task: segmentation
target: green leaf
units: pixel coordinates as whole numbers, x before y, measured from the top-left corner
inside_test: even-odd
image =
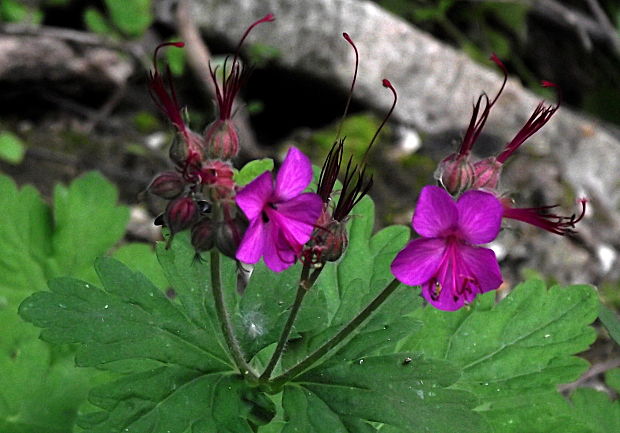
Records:
[[[11,22],[19,22],[23,21],[27,19],[29,15],[29,11],[28,7],[15,0],[2,0],[0,3],[0,16],[2,21]]]
[[[68,188],[58,184],[54,190],[54,220],[55,224],[52,239],[52,243],[55,254],[54,263],[57,275],[61,274],[65,275],[69,274],[81,277],[89,276],[79,272],[70,271],[74,269],[90,269],[96,257],[105,252],[124,235],[126,225],[129,218],[128,208],[117,206],[118,192],[116,188],[96,172],[91,172],[74,181]]]
[[[270,158],[262,158],[264,159],[250,161],[234,175],[234,180],[238,185],[243,186],[248,184],[257,177],[261,174],[267,171],[272,171],[274,166],[274,161]]]
[[[140,273],[135,273],[113,258],[99,258],[95,266],[104,288],[99,288],[74,278],[58,278],[50,282],[50,292],[37,292],[20,305],[20,315],[26,320],[42,328],[41,339],[55,344],[64,343],[78,344],[76,364],[120,371],[125,375],[119,379],[94,389],[89,396],[90,402],[103,410],[84,417],[79,424],[91,433],[101,433],[113,431],[165,433],[185,433],[191,424],[194,433],[205,433],[213,431],[234,433],[253,432],[244,418],[257,407],[269,407],[247,388],[240,379],[232,375],[230,362],[213,330],[199,325],[184,311],[183,304],[169,299]],[[174,254],[184,255],[184,243],[175,241],[164,261],[173,268],[177,266]],[[190,298],[192,289],[185,280],[175,284],[181,300]],[[201,281],[208,292],[210,283]]]
[[[92,373],[88,370],[76,371],[71,354],[56,348],[52,349],[49,345],[36,339],[36,334],[30,325],[23,333],[25,325],[17,328],[7,328],[3,320],[3,338],[7,338],[7,332],[19,340],[0,353],[0,426],[0,430],[4,433],[64,433],[72,431],[73,425],[77,416],[77,408],[86,399],[86,393]]]
[[[309,433],[329,433],[375,431],[363,421],[387,423],[411,432],[481,433],[489,431],[484,419],[472,410],[478,401],[473,395],[465,391],[446,389],[458,379],[460,373],[445,361],[426,359],[412,353],[399,353],[390,355],[367,357],[339,362],[328,366],[321,366],[306,373],[284,387],[283,406],[289,421],[282,433],[302,431]],[[364,427],[352,429],[355,425]]]
[[[12,164],[16,165],[21,163],[25,154],[25,147],[21,139],[11,132],[6,131],[0,133],[0,159]]]
[[[610,370],[605,373],[605,380],[608,386],[613,389],[617,392],[620,393],[620,368],[615,368],[611,370]]]
[[[83,18],[87,29],[92,32],[98,34],[109,35],[114,34],[114,32],[105,16],[104,16],[96,9],[92,7],[88,7],[84,12]]]
[[[597,295],[590,286],[553,287],[548,290],[542,281],[532,280],[517,286],[510,295],[497,305],[493,305],[494,293],[482,296],[471,306],[455,312],[445,312],[428,307],[415,314],[425,325],[423,330],[409,339],[404,345],[407,349],[421,351],[427,356],[452,361],[463,370],[463,376],[454,386],[460,389],[468,390],[479,396],[481,403],[479,408],[496,430],[503,432],[552,432],[549,426],[563,426],[571,419],[570,410],[556,389],[558,384],[574,381],[587,369],[587,362],[571,355],[585,350],[595,340],[595,331],[588,325],[596,318],[598,307]]]
[[[115,187],[98,174],[90,173],[74,181],[68,188],[61,186],[55,188],[53,211],[43,201],[36,190],[29,185],[19,189],[10,178],[0,175],[0,206],[3,210],[4,221],[0,226],[0,248],[11,253],[0,256],[0,295],[6,292],[21,291],[23,296],[45,287],[47,280],[62,274],[96,278],[91,271],[94,258],[103,254],[123,236],[129,213],[126,207],[117,205],[118,194]]]
[[[90,414],[79,421],[79,425],[90,433],[126,432],[131,433],[183,433],[191,431],[193,433],[253,433],[246,419],[252,409],[252,405],[244,398],[249,391],[241,380],[233,375],[220,373],[211,374],[176,366],[158,368],[123,378],[111,383],[94,389],[89,397],[92,403],[107,410]]]
[[[295,265],[280,273],[275,273],[269,270],[261,261],[255,268],[244,293],[240,300],[235,320],[238,337],[246,355],[251,358],[259,351],[270,344],[275,343],[278,339],[288,316],[291,307],[295,298],[301,272],[301,264]],[[326,302],[323,293],[317,290],[311,289],[305,296],[293,328],[294,335],[316,329],[323,329],[327,323]]]
[[[123,235],[128,212],[126,208],[117,206],[115,188],[98,175],[92,174],[76,180],[54,204],[54,213],[62,217],[55,222],[49,205],[45,204],[35,189],[29,186],[19,189],[8,177],[0,176],[0,206],[3,210],[3,222],[0,226],[0,248],[11,253],[0,255],[0,327],[3,331],[0,345],[0,432],[39,433],[43,431],[53,433],[65,433],[71,430],[78,407],[84,399],[93,375],[89,369],[76,370],[72,363],[73,351],[65,346],[53,347],[37,339],[36,329],[21,320],[17,314],[17,306],[30,293],[44,288],[48,279],[56,277],[62,273],[92,277],[92,282],[97,278],[92,272],[92,261],[74,259],[75,255],[94,256],[103,254]],[[66,248],[71,234],[66,232],[67,224],[79,227],[94,223],[94,229],[81,231],[84,236],[94,237],[98,241],[84,240],[78,250]],[[81,203],[91,207],[87,212],[77,212],[70,207]],[[97,232],[106,223],[108,230]],[[87,221],[79,221],[80,217],[87,218]],[[57,263],[64,263],[64,267],[59,267]]]
[[[168,281],[159,263],[153,247],[149,244],[143,243],[130,243],[122,246],[115,251],[113,257],[125,264],[131,269],[142,273],[160,289],[166,289],[169,285]]]
[[[351,221],[348,228],[349,236],[349,246],[340,263],[328,263],[313,289],[324,293],[327,303],[329,326],[303,333],[302,338],[290,340],[281,362],[285,368],[291,367],[335,334],[373,299],[393,278],[390,269],[390,264],[398,251],[405,245],[409,238],[409,229],[403,226],[392,226],[384,229],[372,236],[374,221],[374,204],[370,198],[365,198],[353,209]],[[352,354],[356,356],[368,355],[396,345],[398,341],[417,329],[418,322],[406,316],[420,306],[420,299],[416,291],[402,285],[341,347],[330,355],[334,360]]]
[[[620,344],[620,319],[616,313],[612,310],[601,303],[599,307],[599,318],[609,333],[610,337],[618,344]]]
[[[112,22],[121,32],[130,37],[136,37],[141,35],[149,28],[153,21],[154,17],[152,11],[152,7],[151,0],[133,0],[129,1],[123,0],[105,0],[105,4],[107,8],[109,16]]]
[[[158,259],[169,282],[175,294],[175,302],[179,303],[190,320],[201,328],[209,329],[212,334],[224,340],[219,331],[219,324],[215,321],[216,315],[211,287],[210,262],[208,255],[204,255],[200,260],[197,259],[195,251],[190,242],[188,230],[175,235],[171,248],[167,249],[164,242],[158,243],[156,249]],[[236,261],[221,256],[221,282],[229,311],[234,311],[237,302],[236,291]]]
[[[589,432],[594,433],[616,433],[620,431],[620,401],[610,401],[609,397],[606,393],[587,388],[582,388],[576,390],[571,396],[571,413],[577,422],[587,427]]]

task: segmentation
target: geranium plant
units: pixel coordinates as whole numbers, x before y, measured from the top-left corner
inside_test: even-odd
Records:
[[[498,237],[504,217],[526,222],[560,235],[570,234],[586,212],[583,199],[581,215],[567,217],[550,213],[552,206],[519,209],[499,190],[502,164],[524,141],[548,122],[559,107],[540,104],[523,128],[498,156],[471,162],[471,150],[507,80],[493,99],[481,95],[459,150],[442,161],[436,175],[439,184],[411,192],[419,197],[411,225],[419,236],[412,240],[409,227],[391,226],[373,234],[374,205],[368,194],[373,183],[366,166],[378,134],[394,108],[393,104],[358,165],[344,158],[347,141],[338,134],[320,172],[300,150],[291,146],[277,171],[271,161],[253,161],[236,173],[232,161],[241,147],[233,114],[234,101],[247,76],[239,58],[241,44],[255,26],[275,20],[270,14],[248,27],[234,55],[220,72],[212,70],[219,117],[200,134],[189,129],[170,79],[157,68],[157,50],[182,48],[180,41],[157,47],[149,87],[154,99],[176,129],[177,137],[169,152],[175,169],[158,175],[149,186],[149,192],[169,201],[158,222],[167,240],[157,245],[157,257],[170,287],[160,289],[141,273],[108,256],[97,259],[95,264],[100,286],[73,278],[51,279],[48,291],[34,293],[20,305],[20,317],[42,329],[41,338],[53,344],[75,344],[75,365],[109,371],[89,393],[89,405],[83,407],[76,423],[84,432],[183,433],[301,432],[306,433],[435,432],[620,432],[620,405],[580,390],[567,401],[556,389],[557,385],[575,380],[589,365],[574,355],[592,344],[599,305],[595,290],[587,285],[548,288],[539,279],[522,283],[498,304],[494,294],[503,281],[494,251],[484,245]],[[350,35],[343,34],[356,53],[352,95],[357,74],[358,52]],[[382,83],[397,102],[395,87],[385,78]],[[612,418],[590,406],[596,400]],[[612,373],[609,386],[618,383],[617,373]],[[613,313],[604,319],[614,327]],[[491,59],[507,73],[495,55]]]

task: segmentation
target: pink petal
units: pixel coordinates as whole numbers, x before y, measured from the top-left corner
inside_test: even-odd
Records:
[[[323,205],[321,198],[317,194],[311,193],[304,193],[292,199],[277,205],[277,209],[269,212],[270,217],[275,219],[280,227],[284,230],[299,244],[304,244],[309,240],[315,225],[322,211]]]
[[[412,221],[413,227],[419,235],[426,237],[440,237],[452,228],[456,228],[458,219],[458,211],[455,203],[452,198],[446,191],[439,187],[435,186],[426,186],[421,191]]]
[[[457,206],[459,214],[459,229],[464,240],[472,244],[481,244],[490,242],[496,238],[501,227],[501,223],[503,212],[503,207],[498,199],[492,194],[481,191],[468,191],[461,196],[457,202]]]
[[[431,279],[422,286],[422,295],[430,304],[439,309],[447,311],[454,311],[473,301],[477,295],[498,288],[502,281],[501,273],[495,255],[492,250],[484,248],[467,246],[462,244],[452,244],[447,253],[450,259],[442,262],[437,272],[436,279]]]
[[[496,289],[502,284],[503,280],[497,259],[494,252],[491,249],[478,247],[472,247],[464,245],[460,247],[461,256],[464,266],[468,269],[470,274],[474,277],[477,283],[478,292],[483,293]]]
[[[264,256],[264,262],[268,268],[275,272],[280,272],[286,269],[295,263],[298,253],[301,249],[302,245],[300,244],[291,245],[284,236],[282,232],[278,230],[275,224],[270,224],[271,228],[267,239],[265,243]]]
[[[278,201],[286,201],[300,194],[308,186],[312,179],[312,166],[308,157],[295,147],[291,147],[288,152],[284,161],[278,172],[276,180],[275,193]]]
[[[236,201],[238,205],[244,212],[249,220],[252,220],[258,217],[261,213],[267,202],[273,195],[273,180],[270,172],[265,172],[259,176],[237,193],[236,197]]]
[[[446,247],[445,241],[438,239],[428,239],[420,238],[410,241],[398,254],[392,263],[391,268],[392,274],[400,281],[408,285],[417,285],[422,284],[434,277],[443,258]]]
[[[267,240],[268,226],[263,223],[262,219],[259,217],[252,220],[248,228],[245,233],[240,245],[236,253],[236,258],[243,263],[257,263],[263,254]]]

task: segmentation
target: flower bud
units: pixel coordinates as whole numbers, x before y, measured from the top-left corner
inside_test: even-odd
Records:
[[[346,228],[346,224],[336,221],[328,226],[326,235],[324,237],[323,247],[324,247],[322,256],[323,260],[333,262],[338,260],[342,256],[348,245],[348,238]]]
[[[219,119],[209,125],[206,129],[204,135],[205,144],[207,152],[207,157],[211,159],[219,159],[226,160],[231,159],[237,155],[239,150],[239,140],[237,131],[232,119],[223,120]]]
[[[215,234],[215,243],[219,251],[228,257],[235,258],[236,253],[247,227],[247,220],[238,212],[237,216],[227,221],[223,221],[219,224],[217,226]]]
[[[434,176],[451,195],[457,195],[470,188],[474,177],[474,169],[467,156],[458,154],[451,154],[440,162]]]
[[[185,183],[180,173],[170,171],[162,173],[153,179],[147,190],[151,193],[165,199],[173,199],[182,194],[185,186]]]
[[[213,248],[215,240],[215,229],[214,224],[210,218],[204,218],[194,225],[191,230],[191,243],[197,253],[207,251]]]
[[[472,188],[477,189],[495,190],[498,186],[503,164],[497,161],[495,157],[489,157],[474,163],[474,175],[472,184]]]
[[[169,151],[169,157],[175,164],[179,165],[183,165],[187,159],[189,155],[189,149],[188,145],[185,140],[181,135],[177,133],[174,137],[171,145]]]
[[[172,235],[170,239],[177,233],[190,227],[195,221],[198,216],[199,210],[195,201],[189,197],[182,197],[176,199],[169,203],[164,216],[165,224],[169,229]]]

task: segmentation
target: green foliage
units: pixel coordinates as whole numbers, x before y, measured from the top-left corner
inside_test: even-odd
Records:
[[[123,34],[130,37],[136,37],[142,35],[151,24],[154,18],[153,16],[151,0],[133,0],[129,1],[123,0],[105,0],[105,3],[109,17],[114,26]]]
[[[98,9],[91,7],[85,9],[83,18],[86,26],[89,31],[100,34],[117,37],[119,36],[133,38],[141,36],[153,23],[154,17],[152,10],[152,0],[133,0],[129,1],[121,0],[104,0],[106,11],[105,15],[101,13]]]
[[[75,420],[78,407],[84,400],[93,375],[89,369],[76,370],[73,364],[73,351],[64,346],[53,347],[37,339],[37,330],[19,319],[16,306],[29,294],[44,288],[48,279],[64,274],[80,275],[93,281],[92,262],[95,257],[103,254],[122,237],[128,217],[128,209],[117,205],[117,190],[97,173],[90,173],[76,180],[68,187],[56,186],[52,208],[45,203],[34,188],[27,186],[20,189],[8,177],[0,176],[0,205],[3,210],[3,222],[0,226],[0,249],[9,253],[0,255],[0,326],[3,330],[0,343],[0,431],[8,433],[65,433],[71,430]]]
[[[16,165],[22,162],[25,152],[25,146],[20,138],[11,132],[6,131],[0,133],[0,160]]]
[[[84,12],[84,22],[88,30],[94,33],[108,35],[114,34],[114,31],[103,14],[95,8],[89,6]]]
[[[238,185],[243,186],[248,184],[258,176],[266,171],[272,171],[274,166],[274,161],[270,158],[264,158],[259,160],[253,160],[249,162],[242,168],[234,174],[234,180]]]
[[[610,337],[618,344],[620,344],[620,319],[614,311],[607,307],[602,303],[600,303],[599,310],[599,318],[609,333]]]
[[[587,368],[587,362],[572,355],[586,349],[595,340],[595,332],[589,325],[596,317],[599,305],[596,294],[590,286],[552,287],[548,290],[542,281],[531,280],[516,287],[512,293],[498,305],[493,305],[493,293],[484,295],[469,308],[450,313],[428,308],[420,311],[415,315],[426,325],[422,331],[408,339],[404,346],[408,349],[420,351],[426,355],[454,362],[464,373],[454,387],[475,393],[480,399],[479,410],[498,432],[553,432],[562,425],[576,432],[586,431],[572,424],[570,408],[556,389],[556,385],[576,380]]]
[[[9,22],[27,22],[33,24],[39,24],[43,18],[42,12],[34,8],[28,6],[17,0],[0,0],[0,21]]]
[[[358,359],[340,359],[336,362],[312,370],[299,377],[295,382],[285,387],[283,399],[284,409],[290,421],[283,430],[283,433],[300,431],[314,433],[377,431],[365,422],[372,421],[391,424],[409,432],[471,432],[481,433],[489,431],[482,417],[470,410],[477,404],[476,398],[468,392],[445,389],[458,379],[459,373],[449,362],[437,360],[427,360],[410,353],[399,353],[389,355],[366,357]],[[403,362],[404,358],[412,361],[407,363]]]
[[[576,390],[571,396],[571,413],[577,424],[583,426],[584,430],[593,433],[615,433],[620,431],[620,401],[611,401],[609,397],[606,393],[587,388],[582,388]]]
[[[279,49],[273,46],[259,43],[255,43],[250,45],[247,49],[250,62],[249,63],[257,67],[263,67],[270,62],[277,59],[282,55]]]
[[[344,121],[342,125],[341,137],[346,137],[346,149],[357,159],[361,158],[380,124],[380,120],[373,116],[366,114],[357,114],[355,115],[349,115]],[[326,154],[333,144],[337,133],[338,126],[335,125],[316,132],[312,135],[311,142],[317,144]]]

